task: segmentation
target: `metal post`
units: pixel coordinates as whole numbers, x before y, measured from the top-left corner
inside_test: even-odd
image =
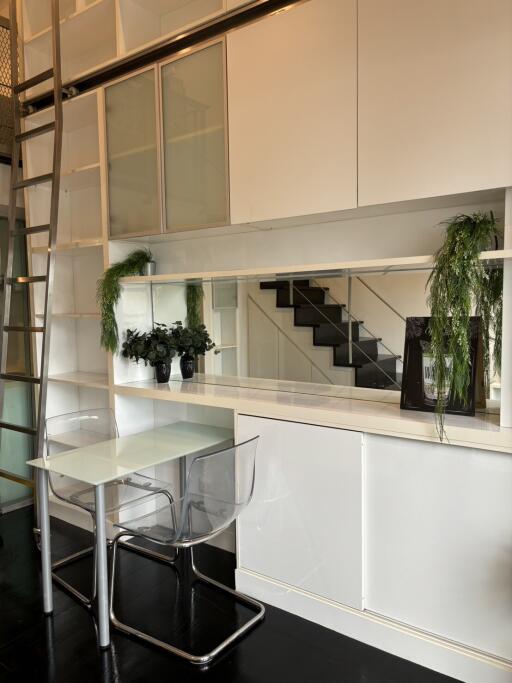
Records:
[[[347,302],[348,324],[348,329],[349,351],[349,364],[352,364],[353,360],[353,355],[352,336],[353,338],[352,329],[351,302],[352,298],[352,277],[350,274],[348,277],[348,291]]]
[[[99,640],[99,644],[100,648],[108,648],[110,644],[109,621],[108,591],[107,556],[106,533],[106,522],[105,499],[104,484],[95,486],[96,535],[96,560],[97,582],[98,608]]]
[[[51,552],[50,531],[48,471],[42,468],[38,469],[37,482],[38,489],[37,493],[39,520],[41,550],[42,570],[43,606],[45,615],[53,613],[53,601],[51,569]]]

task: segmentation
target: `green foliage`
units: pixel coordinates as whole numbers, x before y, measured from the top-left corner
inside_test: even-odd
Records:
[[[97,301],[100,307],[101,319],[101,338],[100,342],[103,348],[113,353],[117,352],[119,341],[118,327],[115,317],[115,307],[120,297],[121,289],[118,279],[128,276],[139,275],[142,271],[145,264],[152,260],[152,255],[148,248],[132,251],[123,261],[111,265],[105,272],[103,276],[97,283]]]
[[[494,330],[495,344],[495,358],[499,367],[501,349],[502,269],[486,268],[479,259],[479,252],[493,246],[498,236],[497,224],[492,213],[459,214],[446,223],[446,237],[443,245],[436,254],[434,268],[429,279],[430,293],[428,302],[431,310],[430,329],[434,379],[439,397],[442,396],[443,388],[449,381],[452,397],[467,405],[470,382],[471,343],[470,338],[470,318],[475,308],[477,315],[481,315],[485,365],[489,367],[489,345],[490,331]],[[438,433],[442,441],[444,433],[444,421],[445,401],[438,399],[436,407]],[[448,369],[445,359],[448,355],[452,357],[451,377],[447,376]]]
[[[122,357],[134,359],[137,363],[141,360],[147,365],[153,366],[160,362],[170,362],[176,354],[176,343],[172,328],[167,327],[165,324],[156,324],[152,331],[147,333],[142,333],[135,330],[127,330],[126,340],[122,346]]]
[[[203,355],[208,351],[212,350],[215,346],[204,324],[200,324],[196,326],[183,327],[181,321],[175,321],[173,329],[173,335],[175,340],[176,348],[178,355],[189,355],[195,357],[199,355]]]
[[[202,322],[201,311],[201,304],[204,294],[202,285],[187,284],[186,288],[187,310],[187,322],[189,327],[194,328],[199,326]]]

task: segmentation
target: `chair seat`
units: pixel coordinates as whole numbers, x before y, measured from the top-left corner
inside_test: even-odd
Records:
[[[180,546],[199,543],[225,529],[235,519],[239,507],[230,501],[226,501],[201,494],[189,493],[186,498],[176,499],[172,505],[166,504],[162,505],[162,499],[149,502],[155,508],[148,511],[146,505],[144,513],[142,506],[136,505],[124,511],[126,518],[132,512],[132,517],[115,522],[114,526],[121,529],[163,544]]]
[[[111,513],[140,501],[162,490],[167,491],[169,487],[169,483],[150,478],[140,474],[134,473],[105,485],[105,504],[107,513]],[[95,487],[91,486],[85,487],[83,483],[69,478],[53,474],[51,480],[53,491],[59,498],[94,513],[95,509]]]

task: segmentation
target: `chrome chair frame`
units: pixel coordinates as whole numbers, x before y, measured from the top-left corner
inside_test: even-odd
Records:
[[[114,539],[112,543],[111,560],[110,595],[110,615],[111,623],[119,630],[127,634],[140,639],[186,660],[192,664],[202,666],[208,665],[212,660],[264,618],[265,612],[265,606],[260,602],[207,576],[198,570],[194,561],[194,550],[193,545],[184,544],[183,547],[188,547],[190,554],[190,566],[196,579],[206,584],[214,587],[234,597],[240,602],[251,608],[256,609],[257,613],[245,624],[225,639],[209,652],[202,655],[194,655],[120,621],[116,616],[114,609],[116,559],[119,544],[123,545],[120,540],[126,536],[146,538],[141,534],[137,534],[132,531],[121,531]],[[166,546],[171,545],[152,539],[154,543]],[[178,553],[178,547],[174,548]]]
[[[76,552],[62,559],[52,563],[52,580],[78,600],[90,609],[96,597],[97,588],[96,563],[96,513],[85,506],[78,500],[73,500],[73,496],[69,499],[59,494],[52,485],[50,477],[50,488],[55,497],[65,502],[73,504],[88,513],[92,520],[93,545]],[[93,556],[93,573],[91,593],[89,598],[57,574],[57,570],[70,565],[92,554]],[[133,552],[172,564],[177,560],[179,550],[175,549],[174,557],[169,557],[152,550],[127,543],[122,543],[123,547]],[[151,481],[148,477],[148,486],[142,486],[134,482],[128,476],[111,482],[110,486],[121,485],[142,489],[150,490]],[[72,412],[53,417],[57,418],[80,413],[100,411],[110,413],[116,436],[119,434],[116,420],[112,411],[107,408],[93,408],[88,410]],[[174,500],[170,492],[165,489],[156,488],[152,491],[153,495],[161,494],[166,496],[172,506]],[[48,453],[48,443],[50,439],[45,424],[45,434],[46,448]],[[107,545],[111,546],[113,542],[109,541]]]

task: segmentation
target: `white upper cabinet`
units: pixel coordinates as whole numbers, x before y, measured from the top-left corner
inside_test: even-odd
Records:
[[[359,167],[359,205],[367,205],[512,185],[512,1],[505,0],[359,0]]]
[[[231,223],[237,223],[318,213],[355,207],[357,203],[356,28],[356,0],[312,0],[228,34],[228,96],[231,208]]]

